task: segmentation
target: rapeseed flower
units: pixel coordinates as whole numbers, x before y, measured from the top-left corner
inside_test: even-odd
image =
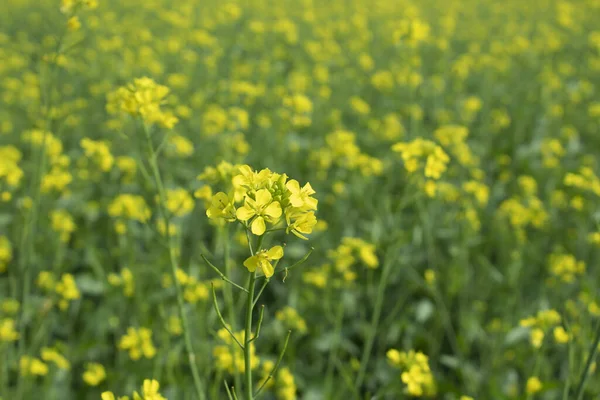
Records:
[[[284,254],[282,246],[275,246],[268,250],[261,250],[254,255],[246,259],[243,264],[250,272],[255,272],[258,268],[268,279],[272,276],[274,272],[274,268],[270,261],[276,261],[282,258]]]

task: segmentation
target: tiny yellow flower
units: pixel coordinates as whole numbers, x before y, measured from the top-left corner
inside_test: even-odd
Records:
[[[232,202],[227,195],[223,192],[219,192],[212,196],[210,207],[207,209],[206,214],[210,219],[217,219],[222,218],[229,222],[232,222],[236,220],[236,211],[235,207]]]
[[[258,267],[268,279],[274,274],[274,268],[271,262],[282,258],[284,254],[282,246],[275,246],[268,250],[262,250],[253,256],[246,259],[243,264],[250,272],[254,272]]]
[[[317,208],[318,200],[309,196],[316,193],[311,186],[310,183],[306,183],[304,187],[301,188],[298,181],[291,179],[286,184],[287,189],[291,192],[290,198],[290,202],[292,206],[297,208],[301,208],[305,210],[316,210]]]
[[[539,379],[539,378],[535,377],[531,377],[527,380],[526,387],[526,392],[529,394],[534,394],[542,390],[543,385]]]
[[[84,382],[91,386],[97,386],[106,379],[106,373],[105,369],[101,364],[97,363],[89,363],[86,365],[86,369],[82,376]]]
[[[568,342],[570,338],[570,336],[562,326],[558,326],[554,328],[553,332],[554,338],[557,343],[559,343],[563,344]]]

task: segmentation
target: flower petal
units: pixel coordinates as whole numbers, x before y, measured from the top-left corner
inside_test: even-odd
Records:
[[[284,254],[283,247],[281,246],[273,246],[267,253],[268,259],[273,260],[277,260],[282,258]]]
[[[307,207],[311,210],[315,210],[317,209],[318,201],[317,199],[310,197],[308,197],[305,202]]]
[[[255,211],[247,206],[239,207],[236,211],[236,217],[241,221],[246,221],[253,217],[255,215]]]
[[[302,191],[308,195],[311,195],[316,193],[314,189],[312,187],[310,183],[306,183],[302,190]]]
[[[295,194],[300,192],[300,186],[298,181],[291,179],[293,180],[289,180],[286,184],[286,188],[288,188],[292,194]]]
[[[258,265],[258,256],[251,256],[244,261],[243,264],[248,270],[248,271],[253,272],[255,271]]]
[[[251,225],[251,230],[253,234],[259,236],[263,235],[266,230],[266,225],[263,217],[259,216],[257,216],[254,220]]]
[[[274,273],[274,269],[271,263],[267,261],[261,263],[261,268],[266,278],[270,278]]]
[[[272,196],[270,192],[266,189],[261,189],[256,192],[255,198],[257,206],[262,207],[268,205],[272,200]]]
[[[289,199],[292,206],[295,207],[301,207],[304,205],[304,201],[300,193],[298,192],[294,193],[293,192]]]
[[[278,219],[282,214],[282,209],[280,203],[276,201],[274,201],[263,211],[263,215],[264,215],[273,219]]]

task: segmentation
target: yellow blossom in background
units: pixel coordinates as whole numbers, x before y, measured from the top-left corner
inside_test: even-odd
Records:
[[[409,395],[417,397],[426,396],[432,396],[436,394],[436,385],[428,361],[428,357],[422,353],[411,350],[408,352],[401,352],[395,349],[390,349],[387,353],[387,358],[392,366],[399,368],[403,371],[400,377],[402,381],[406,386],[406,391]]]
[[[54,288],[55,292],[61,297],[58,304],[61,310],[65,310],[69,307],[69,302],[79,299],[81,295],[73,275],[69,274],[63,274],[60,279],[56,284]]]
[[[72,216],[65,210],[55,210],[50,213],[50,218],[52,227],[59,235],[61,242],[67,243],[70,238],[72,233],[76,230],[76,226]]]
[[[538,377],[529,377],[527,381],[525,390],[527,394],[534,394],[542,390],[543,386],[542,383]]]
[[[10,318],[4,318],[0,320],[0,342],[12,342],[18,340],[20,336],[16,329],[16,324],[14,319]]]
[[[112,201],[108,207],[108,212],[111,217],[119,217],[133,220],[141,222],[147,222],[150,218],[152,214],[143,197],[137,195],[127,194],[120,194]]]
[[[278,370],[276,380],[276,390],[277,398],[281,400],[295,400],[296,398],[297,390],[294,378],[292,374],[288,368],[284,367]]]
[[[70,362],[60,353],[56,349],[45,347],[41,349],[41,359],[47,363],[51,362],[55,364],[59,368],[65,370],[70,370]]]
[[[419,138],[409,142],[401,142],[392,146],[392,150],[400,154],[404,162],[404,167],[408,173],[414,173],[420,170],[424,173],[424,177],[436,180],[440,178],[442,174],[446,171],[449,160],[449,156],[445,153],[443,149],[431,141]]]
[[[294,308],[287,306],[282,309],[276,312],[275,316],[277,320],[281,321],[285,326],[288,329],[299,332],[301,334],[307,333],[307,327],[306,323],[302,317],[298,313]]]
[[[144,379],[142,386],[141,394],[134,390],[132,398],[134,400],[169,400],[162,396],[159,391],[160,389],[160,385],[158,381],[153,379]],[[115,396],[114,392],[107,391],[106,392],[102,392],[101,397],[102,400],[128,400],[131,398],[128,396]]]
[[[164,128],[171,129],[177,124],[178,120],[171,111],[164,111],[161,107],[164,103],[169,93],[169,89],[165,86],[158,84],[148,77],[134,79],[133,83],[119,88],[107,96],[107,111],[112,114],[121,113],[125,113],[134,116],[140,116],[147,125],[157,124]]]
[[[91,386],[97,386],[101,383],[106,379],[106,372],[104,366],[98,363],[88,363],[82,377],[85,383]]]
[[[237,345],[225,328],[221,328],[217,333],[218,338],[225,344],[220,344],[213,347],[213,354],[215,365],[217,370],[226,371],[231,374],[238,372],[243,373],[245,370],[243,351]],[[254,370],[260,366],[260,359],[256,355],[256,351],[254,342],[250,342],[250,351],[252,360],[251,369]],[[245,343],[244,336],[244,331],[234,332],[234,334],[237,340],[241,343]]]
[[[22,356],[19,361],[19,366],[20,372],[22,376],[45,376],[49,370],[48,365],[39,359],[34,357],[26,356]]]
[[[6,236],[0,234],[0,273],[5,271],[7,266],[12,259],[13,255],[12,246],[10,242]]]
[[[131,327],[127,329],[127,333],[121,337],[118,345],[119,349],[128,351],[129,355],[132,360],[139,360],[142,356],[148,359],[152,359],[156,354],[157,351],[152,341],[152,331],[147,328],[138,328]]]
[[[132,271],[126,267],[121,270],[120,274],[112,273],[108,274],[108,281],[110,285],[117,287],[123,287],[123,294],[127,297],[133,297],[135,290],[135,280]]]
[[[570,340],[570,336],[568,332],[561,326],[558,326],[554,328],[553,333],[554,338],[557,343],[562,343],[560,344],[566,343]]]
[[[549,266],[552,274],[567,283],[572,283],[578,275],[582,275],[585,271],[585,263],[582,261],[578,261],[573,255],[567,254],[553,254],[549,256]]]
[[[103,141],[96,141],[86,138],[81,140],[80,144],[84,151],[87,158],[91,160],[99,167],[101,171],[105,172],[109,171],[112,167],[114,163],[114,158],[110,151],[108,143]]]
[[[192,197],[186,190],[182,188],[167,190],[166,197],[166,206],[167,210],[175,216],[179,217],[184,216],[188,214],[193,210],[194,206],[194,202]]]

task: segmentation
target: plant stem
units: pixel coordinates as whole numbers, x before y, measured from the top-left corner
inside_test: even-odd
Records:
[[[388,252],[378,286],[375,304],[366,342],[361,356],[360,367],[355,383],[356,390],[359,390],[364,381],[368,362],[370,357],[376,334],[383,306],[383,302],[386,288],[392,268],[394,264],[396,251],[394,249]]]
[[[595,357],[598,350],[598,346],[600,342],[600,320],[597,326],[594,340],[588,354],[588,356],[585,367],[582,373],[577,389],[575,399],[580,400],[582,399],[586,382],[592,365]]]
[[[335,344],[331,346],[330,350],[327,364],[327,368],[325,378],[325,391],[327,394],[327,396],[333,396],[333,377],[335,369],[335,360],[337,359],[338,351],[341,341],[341,335],[344,316],[344,301],[339,301],[338,307],[336,311],[334,330],[333,330],[336,340]]]
[[[247,301],[245,326],[244,349],[244,355],[245,369],[244,373],[245,377],[245,384],[246,400],[253,400],[251,361],[251,355],[252,317],[254,295],[256,276],[256,272],[249,272],[250,275],[248,287]]]
[[[204,400],[205,396],[201,379],[197,367],[191,338],[189,325],[185,310],[181,286],[177,276],[177,270],[178,266],[175,251],[170,233],[170,220],[166,208],[166,194],[157,161],[156,154],[147,125],[143,123],[144,131],[148,143],[149,153],[149,162],[159,196],[159,210],[165,225],[165,230],[169,247],[169,257],[172,277],[176,291],[178,309],[182,323],[185,344],[188,355],[189,366],[191,370],[196,392],[199,399]]]
[[[252,315],[254,304],[254,295],[256,279],[256,271],[249,273],[248,289],[246,305],[245,333],[244,340],[244,361],[245,369],[244,373],[245,387],[245,400],[253,400],[252,381],[251,359],[252,355],[251,353],[252,325]],[[250,237],[248,234],[248,243],[251,254],[253,256],[261,250],[264,235],[259,236],[255,250],[252,249]]]

